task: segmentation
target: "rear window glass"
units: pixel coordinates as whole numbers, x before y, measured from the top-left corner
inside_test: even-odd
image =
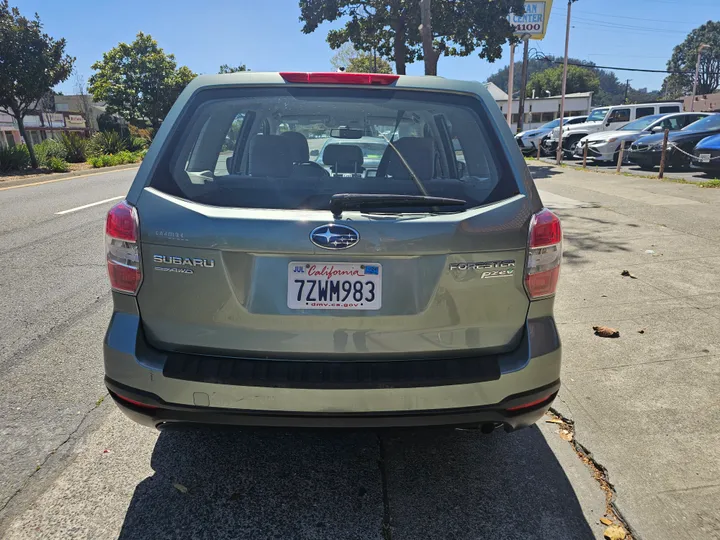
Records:
[[[205,204],[243,208],[329,210],[330,196],[341,193],[368,194],[422,195],[466,200],[465,209],[494,202],[518,194],[518,188],[495,130],[480,101],[469,96],[396,90],[292,88],[271,88],[203,91],[195,97],[179,120],[177,134],[168,144],[151,183],[153,187],[170,194]],[[422,208],[402,208],[402,212],[429,211]]]
[[[678,104],[673,106],[662,106],[659,108],[659,112],[664,114],[671,113],[680,112],[680,108]]]

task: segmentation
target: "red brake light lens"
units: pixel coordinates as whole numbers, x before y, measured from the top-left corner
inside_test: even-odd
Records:
[[[138,218],[136,209],[123,201],[115,206],[108,212],[105,229],[107,268],[112,289],[116,291],[136,295],[142,280],[142,272],[138,240]]]
[[[555,294],[559,277],[562,254],[562,229],[559,219],[547,209],[543,209],[532,217],[530,228],[528,256],[525,277],[525,285],[529,298],[533,300],[551,296]]]
[[[399,75],[387,74],[365,73],[331,72],[281,72],[280,75],[286,82],[294,83],[321,84],[344,84],[367,85],[389,85],[395,82],[399,79]]]

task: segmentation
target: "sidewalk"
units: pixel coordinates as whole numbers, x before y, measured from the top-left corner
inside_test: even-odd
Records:
[[[637,536],[646,539],[720,539],[720,333],[720,250],[720,191],[655,180],[578,171],[534,162],[529,166],[547,200],[562,219],[564,230],[564,261],[555,312],[564,349],[563,385],[555,408],[575,423],[577,441],[591,452],[596,461],[606,467],[616,491],[615,504]],[[618,339],[599,338],[592,329],[601,324],[621,331]],[[553,205],[553,195],[581,203]],[[626,269],[632,276],[621,276]]]

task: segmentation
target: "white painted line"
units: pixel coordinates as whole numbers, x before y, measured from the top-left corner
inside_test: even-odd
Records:
[[[54,213],[57,215],[62,215],[70,213],[91,207],[113,201],[124,198],[126,196],[122,195],[120,196],[114,197],[96,202],[77,207],[70,209]]]

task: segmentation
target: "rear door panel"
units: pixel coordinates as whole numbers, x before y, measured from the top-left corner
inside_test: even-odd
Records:
[[[211,207],[175,198],[147,187],[138,200],[144,280],[137,297],[146,334],[150,342],[161,349],[230,355],[285,356],[353,354],[432,353],[473,350],[492,351],[510,349],[522,332],[529,303],[523,286],[528,224],[532,213],[528,199],[522,195],[461,214],[419,217],[377,216],[348,213],[341,222],[359,231],[360,243],[344,251],[328,251],[315,246],[309,239],[311,230],[332,220],[330,212],[253,210]],[[296,261],[324,263],[355,262],[382,264],[383,288],[382,306],[378,311],[294,310],[287,307],[288,265]]]

